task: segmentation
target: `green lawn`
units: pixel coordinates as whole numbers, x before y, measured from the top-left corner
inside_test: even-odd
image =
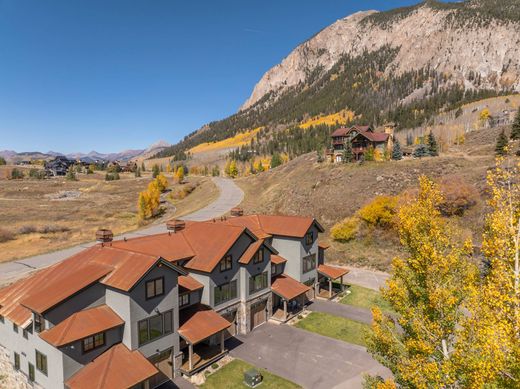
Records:
[[[206,388],[213,388],[217,389],[224,388],[248,388],[243,382],[243,376],[244,372],[255,367],[241,360],[236,359],[209,376],[206,381],[201,387]],[[262,388],[276,389],[277,388],[301,388],[292,382],[270,373],[263,369],[258,369],[263,376],[263,382],[261,385]]]
[[[348,319],[320,312],[312,312],[312,313],[295,324],[296,327],[309,331],[357,345],[366,346],[365,339],[366,332],[370,330],[370,326],[366,324],[358,322]]]
[[[370,309],[374,306],[378,306],[383,312],[389,313],[393,312],[391,307],[389,303],[382,298],[381,294],[377,291],[363,287],[355,285],[350,285],[348,289],[351,293],[346,295],[342,298],[340,302],[344,304],[349,305]]]

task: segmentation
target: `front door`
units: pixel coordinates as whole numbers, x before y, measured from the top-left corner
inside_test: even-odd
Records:
[[[231,325],[224,333],[225,339],[227,339],[236,335],[236,326],[237,328],[236,321],[237,312],[236,310],[223,315],[222,316],[222,317],[229,321]]]
[[[265,299],[264,301],[257,303],[253,304],[251,307],[251,316],[250,320],[251,324],[251,330],[260,325],[266,322],[267,319],[266,314],[266,308],[267,302]]]

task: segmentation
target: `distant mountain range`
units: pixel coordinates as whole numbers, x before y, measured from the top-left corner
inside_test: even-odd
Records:
[[[53,151],[43,152],[36,151],[24,152],[18,152],[11,150],[6,150],[0,151],[0,156],[11,162],[17,162],[25,160],[51,159],[57,156],[65,156],[68,158],[76,160],[81,160],[85,162],[95,162],[96,160],[113,161],[117,160],[126,161],[138,158],[148,158],[171,146],[170,144],[164,141],[158,141],[145,149],[133,150],[126,150],[114,153],[101,153],[94,151],[87,153],[71,153],[67,154]]]

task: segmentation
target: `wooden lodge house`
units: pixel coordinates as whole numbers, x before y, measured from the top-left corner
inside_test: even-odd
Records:
[[[394,124],[386,125],[383,132],[377,132],[370,126],[361,126],[355,125],[349,128],[343,127],[334,131],[331,136],[332,140],[332,148],[327,151],[327,156],[332,163],[342,162],[346,143],[350,142],[352,146],[352,151],[354,156],[354,160],[358,161],[363,159],[365,153],[370,147],[383,153],[387,150],[392,150],[393,144]]]

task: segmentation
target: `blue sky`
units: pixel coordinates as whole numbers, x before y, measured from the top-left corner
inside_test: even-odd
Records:
[[[174,143],[207,122],[225,117],[235,112],[248,96],[264,72],[279,62],[297,45],[336,20],[359,10],[373,9],[382,10],[416,3],[416,0],[381,1],[323,0],[230,0],[208,1],[152,0],[0,0],[0,149],[55,151],[67,152],[88,151],[111,152],[131,148],[143,148],[160,139]]]

